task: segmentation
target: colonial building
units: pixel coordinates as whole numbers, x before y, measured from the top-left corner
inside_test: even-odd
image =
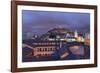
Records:
[[[49,56],[54,53],[55,49],[56,50],[55,46],[40,46],[33,48],[33,52],[35,57],[45,56]]]
[[[33,53],[33,56],[37,57],[46,56],[44,57],[49,56],[50,56],[56,52],[54,51],[56,51],[63,46],[62,45],[62,44],[66,44],[66,42],[62,41],[64,42],[54,41],[41,41],[33,43],[34,48],[33,46],[32,50],[33,49],[32,55]]]

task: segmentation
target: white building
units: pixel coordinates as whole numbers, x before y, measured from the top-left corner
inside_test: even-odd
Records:
[[[78,33],[76,29],[75,31],[74,33],[74,37],[78,38],[76,37],[78,37]]]

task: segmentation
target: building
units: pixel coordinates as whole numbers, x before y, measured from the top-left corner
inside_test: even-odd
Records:
[[[77,31],[75,29],[75,32],[70,31],[69,29],[63,28],[53,28],[55,29],[49,30],[45,35],[44,33],[41,37],[37,38],[39,36],[35,35],[34,36],[34,37],[33,41],[29,41],[32,42],[32,46],[31,44],[32,48],[28,46],[30,48],[33,50],[32,53],[32,55],[38,58],[39,57],[46,57],[50,56],[56,52],[54,51],[60,50],[58,49],[63,47],[61,46],[65,44],[68,42],[72,43],[75,42],[84,42],[84,38],[81,36],[79,36]],[[36,38],[38,39],[35,39]]]
[[[83,39],[80,35],[79,37],[78,33],[76,29],[75,32],[73,32],[66,28],[55,28],[51,30],[50,30],[45,34],[44,34],[40,37],[41,41],[42,42],[34,43],[34,44],[38,46],[36,47],[34,47],[33,50],[34,56],[38,56],[36,57],[41,56],[48,56],[54,53],[54,51],[57,49],[58,45],[60,49],[62,47],[62,43],[63,44],[67,42],[84,42],[84,37]]]
[[[85,44],[86,45],[90,45],[90,35],[91,34],[87,33],[85,35],[85,42],[84,40]]]
[[[55,46],[40,46],[33,48],[33,52],[35,57],[48,56],[49,56],[54,53],[55,49],[56,50]]]
[[[35,42],[34,41],[33,46],[32,50],[33,48],[32,54],[33,52],[33,56],[38,57],[43,57],[44,56],[45,57],[50,56],[56,52],[54,51],[56,51],[63,46],[62,45],[62,44],[66,44],[66,42],[62,41],[64,42],[56,41],[38,41],[40,42]]]
[[[84,40],[83,36],[80,36],[78,32],[76,31],[78,30],[72,31],[68,30],[70,29],[64,28],[55,28],[51,30],[50,30],[45,34],[44,34],[39,38],[42,40],[55,41],[60,41],[73,42],[84,42]]]
[[[70,38],[67,37],[74,37],[74,32],[73,32],[66,28],[56,28],[49,30],[45,35],[44,33],[41,37],[41,40],[56,41],[68,41],[66,40]]]
[[[78,37],[78,33],[76,29],[75,31],[74,33],[74,37],[78,38],[76,37]]]

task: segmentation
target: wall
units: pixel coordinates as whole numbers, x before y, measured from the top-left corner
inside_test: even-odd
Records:
[[[10,6],[11,8],[10,0],[0,0],[0,73],[11,73],[10,70],[10,64],[11,66],[10,62],[11,56],[10,58],[11,51],[10,46],[11,48],[10,44],[11,46],[10,42],[11,44],[10,34],[11,36],[11,21],[10,23],[11,19],[11,15],[10,8],[11,10]],[[60,70],[46,71],[31,72],[29,73],[53,73],[51,72],[56,73],[70,73],[68,72],[72,73],[76,73],[74,72],[81,73],[99,73],[100,71],[100,62],[97,63],[99,63],[98,68],[91,68],[77,69]],[[99,7],[98,9],[100,9],[100,4],[100,0],[33,0],[36,1],[43,1],[56,2],[67,3],[82,4],[83,4],[98,5]],[[98,25],[98,29],[100,26],[100,25]],[[99,36],[97,37],[100,37],[100,34],[98,34]],[[98,48],[98,51],[100,51],[100,49]],[[99,58],[98,61],[100,61],[100,57]],[[100,13],[100,10],[97,12]],[[100,54],[100,53],[97,54],[100,56]],[[100,16],[100,14],[97,15]],[[97,30],[100,31],[100,29]],[[100,38],[97,39],[100,40]],[[98,19],[100,18],[99,16]],[[100,23],[99,21],[98,24]],[[99,41],[98,43],[100,43]],[[98,46],[99,48],[100,46]]]

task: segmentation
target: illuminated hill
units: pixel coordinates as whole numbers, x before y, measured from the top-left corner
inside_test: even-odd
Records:
[[[74,36],[74,32],[73,32],[66,28],[54,28],[50,30],[45,34],[44,34],[40,37],[42,41],[43,40],[54,39],[62,39],[67,37],[71,37]]]

